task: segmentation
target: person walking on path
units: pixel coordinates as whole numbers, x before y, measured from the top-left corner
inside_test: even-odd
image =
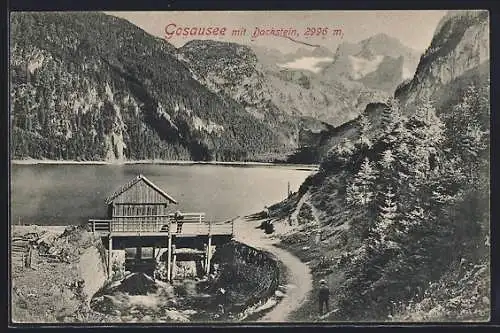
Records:
[[[268,218],[270,217],[269,208],[268,209],[267,204],[264,208],[263,212],[264,214],[264,218]]]
[[[217,291],[216,299],[217,305],[218,310],[220,314],[224,314],[227,301],[227,293],[225,289],[223,288],[219,288]]]
[[[319,295],[319,309],[320,315],[324,315],[323,314],[328,312],[329,310],[329,300],[330,292],[326,282],[324,279],[320,280]],[[326,312],[323,312],[324,307],[326,310]]]

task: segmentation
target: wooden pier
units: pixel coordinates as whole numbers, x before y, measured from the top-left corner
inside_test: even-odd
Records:
[[[232,239],[234,226],[232,221],[221,222],[205,221],[205,213],[174,213],[168,212],[168,207],[172,204],[178,204],[175,200],[141,174],[123,186],[106,199],[108,207],[108,219],[90,219],[88,223],[90,231],[101,236],[107,245],[108,251],[108,276],[111,276],[112,250],[121,248],[136,247],[139,251],[143,247],[153,247],[153,258],[155,258],[155,250],[159,252],[166,249],[167,278],[170,282],[174,278],[176,261],[179,254],[195,255],[204,257],[203,264],[206,275],[210,273],[210,264],[214,246],[220,245]]]

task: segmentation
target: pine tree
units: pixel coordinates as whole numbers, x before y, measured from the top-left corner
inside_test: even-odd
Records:
[[[373,233],[377,240],[384,244],[390,237],[391,230],[394,226],[397,220],[398,216],[398,212],[397,205],[394,199],[395,195],[390,185],[384,193],[384,202],[381,206],[377,221],[373,229]]]
[[[483,119],[489,117],[489,105],[483,101],[488,95],[488,90],[483,89],[479,90],[471,85],[466,91],[460,103],[456,105],[446,119],[447,129],[447,146],[451,154],[458,156],[462,161],[464,169],[468,176],[467,183],[474,184],[477,180],[478,170],[480,166],[480,161],[484,159],[487,154],[489,146],[489,123]]]
[[[338,148],[339,150],[341,155],[347,158],[351,156],[355,149],[354,145],[350,139],[346,138],[345,139],[344,138],[339,146],[338,144]]]
[[[394,98],[390,98],[387,102],[387,106],[383,110],[381,117],[381,123],[383,142],[388,144],[392,144],[396,142],[401,135],[400,133],[403,129],[405,118],[402,113],[401,107],[399,101]]]
[[[404,216],[401,221],[402,229],[403,232],[407,234],[415,230],[415,228],[419,226],[426,218],[426,214],[424,209],[420,206],[414,206],[411,210],[404,214]]]
[[[362,113],[359,118],[360,133],[358,141],[358,144],[362,147],[371,148],[372,144],[370,137],[370,134],[372,130],[372,127],[370,121],[365,113]]]
[[[431,156],[436,156],[438,151],[443,143],[444,137],[444,125],[437,115],[430,99],[425,98],[417,109],[416,114],[410,119],[415,124],[413,128],[414,132],[413,138],[416,139],[415,144],[417,148],[416,154],[416,158],[424,162],[427,162],[426,169],[432,169],[431,163]]]
[[[377,177],[377,172],[375,168],[368,158],[365,158],[361,165],[360,169],[354,178],[353,182],[347,187],[347,192],[346,197],[347,203],[359,206],[367,206],[372,203],[375,198],[375,180]]]

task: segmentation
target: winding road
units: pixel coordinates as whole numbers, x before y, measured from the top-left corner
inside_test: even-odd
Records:
[[[289,252],[274,245],[279,242],[279,240],[271,238],[258,228],[262,221],[260,220],[249,220],[241,218],[234,221],[234,236],[235,240],[253,247],[264,250],[273,254],[287,267],[289,274],[284,298],[264,316],[257,321],[263,322],[285,322],[290,321],[289,316],[291,312],[299,307],[305,300],[308,294],[312,289],[312,276],[309,267]]]

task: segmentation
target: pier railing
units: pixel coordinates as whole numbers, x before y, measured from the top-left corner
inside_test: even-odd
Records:
[[[152,233],[163,233],[181,236],[184,235],[188,236],[195,235],[232,235],[234,230],[233,221],[225,222],[206,222],[204,219],[205,215],[198,213],[191,213],[187,214],[183,214],[183,219],[179,220],[174,220],[174,214],[164,215],[156,215],[124,216],[116,216],[112,219],[93,219],[89,220],[88,225],[91,232],[106,233],[139,233],[143,234]]]

